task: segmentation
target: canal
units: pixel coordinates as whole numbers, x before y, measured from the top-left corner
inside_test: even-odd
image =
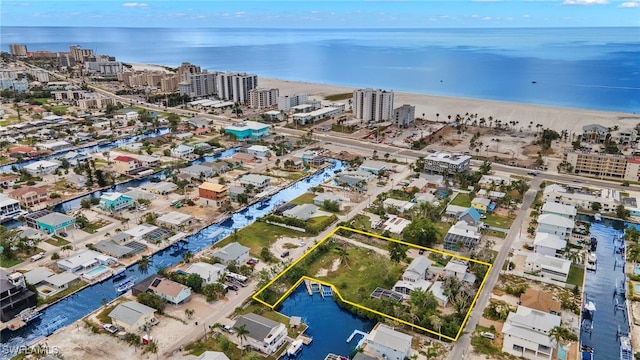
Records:
[[[164,135],[171,131],[167,127],[156,131],[119,139],[115,141],[104,144],[96,144],[60,152],[44,157],[36,159],[28,160],[17,163],[1,166],[0,167],[0,173],[8,173],[14,170],[12,168],[20,169],[29,164],[43,160],[52,160],[61,157],[70,152],[85,153],[95,153],[107,151],[121,146],[125,144],[140,141],[149,138]]]
[[[233,230],[242,228],[252,223],[258,218],[270,213],[276,206],[289,201],[301,195],[311,188],[335,176],[338,171],[344,170],[345,166],[341,161],[333,160],[331,165],[319,172],[280,191],[267,200],[254,204],[237,213],[220,223],[213,224],[188,237],[181,243],[185,245],[179,248],[170,247],[153,255],[147,272],[142,274],[136,265],[130,266],[127,270],[128,277],[135,277],[139,280],[157,271],[163,267],[169,267],[181,261],[183,254],[187,251],[194,253],[198,252],[230,234]],[[111,301],[118,296],[112,279],[90,286],[75,294],[43,310],[41,317],[31,322],[20,330],[13,332],[6,331],[2,333],[2,344],[16,350],[17,346],[28,345],[83,317],[101,306],[103,300]],[[64,205],[63,209],[67,206],[76,206],[72,204]],[[9,356],[2,353],[0,357]],[[133,186],[131,182],[125,186]],[[79,198],[76,202],[79,207]]]
[[[603,222],[593,222],[590,231],[590,236],[596,238],[598,242],[596,251],[597,259],[597,271],[587,271],[585,278],[584,295],[588,301],[592,301],[596,308],[593,318],[593,326],[591,332],[587,331],[582,326],[581,337],[581,344],[594,348],[593,355],[595,359],[619,359],[619,344],[617,333],[619,329],[624,333],[629,333],[628,313],[625,305],[623,309],[616,309],[616,299],[618,303],[624,302],[624,298],[615,294],[616,288],[621,283],[625,283],[624,262],[622,256],[615,248],[620,246],[620,239],[623,235],[623,223],[619,221],[604,220]]]

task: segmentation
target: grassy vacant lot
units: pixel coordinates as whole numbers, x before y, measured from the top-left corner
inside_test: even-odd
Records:
[[[255,352],[251,351],[245,351],[245,353],[225,335],[221,335],[217,339],[213,336],[190,343],[186,347],[190,354],[197,356],[199,356],[206,351],[213,351],[224,352],[230,359],[247,360],[258,358],[262,358],[262,356]],[[274,359],[277,357],[268,357],[265,359]]]
[[[371,226],[371,219],[367,216],[359,214],[358,214],[352,219],[351,223],[351,227],[357,229],[365,231],[370,232],[372,231]]]
[[[505,229],[509,229],[515,218],[515,216],[506,217],[493,214],[486,214],[487,218],[483,220],[485,224],[492,226]]]
[[[66,240],[58,236],[53,237],[55,238],[50,238],[46,240],[45,241],[45,242],[54,246],[61,247],[70,243]]]
[[[458,206],[469,207],[471,206],[471,200],[468,194],[462,193],[458,193],[456,197],[450,202],[450,205],[454,205]]]
[[[572,264],[570,268],[570,271],[567,279],[567,283],[575,285],[581,287],[583,286],[584,274],[585,269],[575,266]]]
[[[296,198],[291,201],[291,203],[298,205],[307,204],[313,204],[313,200],[317,195],[314,194],[310,192],[307,192]]]
[[[236,241],[250,248],[250,254],[255,257],[259,257],[262,248],[271,246],[280,236],[293,237],[308,237],[310,235],[274,225],[267,224],[262,222],[256,222],[248,226],[229,236],[216,244],[216,247],[222,247],[232,242]]]
[[[325,99],[326,100],[333,101],[344,100],[349,99],[353,97],[353,93],[349,92],[345,93],[340,93],[326,96]]]
[[[0,254],[0,266],[4,268],[9,268],[18,264],[22,263],[24,260],[25,259],[18,258],[12,259],[10,260],[6,258],[5,257],[4,255]]]

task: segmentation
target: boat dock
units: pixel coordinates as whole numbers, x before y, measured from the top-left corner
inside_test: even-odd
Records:
[[[11,329],[9,330],[15,331],[25,326],[27,324],[24,320],[19,317],[16,317],[4,323],[0,323],[0,331],[2,331],[6,329]]]
[[[313,338],[302,335],[300,335],[296,338],[300,340],[301,340],[303,344],[308,346],[309,345],[312,343],[313,339]]]
[[[362,331],[355,329],[352,334],[347,338],[346,342],[349,343],[356,335],[360,335],[364,337],[363,338],[367,336],[369,334],[367,333]]]

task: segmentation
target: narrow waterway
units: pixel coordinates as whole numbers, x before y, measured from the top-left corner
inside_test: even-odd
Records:
[[[70,152],[76,152],[85,154],[103,152],[119,147],[125,144],[145,140],[143,139],[164,135],[171,131],[167,127],[156,131],[133,136],[121,139],[105,144],[96,144],[60,152],[41,158],[23,161],[18,163],[0,166],[0,173],[6,173],[11,172],[13,168],[20,169],[29,164],[39,161],[56,159]]]
[[[617,335],[618,329],[625,333],[629,333],[629,324],[626,310],[616,310],[616,299],[620,302],[621,297],[615,295],[616,286],[625,281],[624,266],[624,260],[621,255],[615,251],[616,245],[620,245],[613,239],[622,237],[623,233],[621,222],[615,223],[606,219],[600,223],[591,223],[590,236],[597,238],[598,243],[596,251],[597,259],[597,271],[587,271],[585,279],[584,293],[587,299],[595,304],[596,309],[593,319],[593,327],[590,333],[583,328],[581,332],[581,343],[594,349],[594,359],[619,359],[619,343]]]
[[[183,246],[174,246],[157,253],[151,257],[151,262],[147,273],[141,273],[136,265],[129,267],[127,273],[130,278],[134,276],[139,280],[157,271],[163,267],[168,267],[180,262],[185,251],[196,253],[216,242],[228,235],[235,229],[240,229],[252,223],[258,218],[269,213],[277,206],[298,197],[309,189],[335,176],[336,171],[344,170],[345,166],[342,162],[334,160],[332,165],[319,172],[280,191],[267,200],[255,204],[235,214],[223,222],[211,225],[188,237],[182,242]],[[103,300],[111,301],[118,296],[112,279],[93,285],[43,310],[41,317],[16,332],[3,331],[2,336],[2,343],[14,349],[18,346],[27,345],[41,338],[49,335],[61,328],[68,325],[100,307]],[[9,356],[1,353],[0,357]]]

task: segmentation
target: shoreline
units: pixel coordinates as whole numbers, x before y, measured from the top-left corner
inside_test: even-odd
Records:
[[[418,93],[399,91],[394,91],[394,107],[399,107],[404,104],[415,105],[415,118],[424,118],[431,121],[449,121],[449,114],[453,121],[457,114],[463,116],[467,113],[472,114],[478,114],[477,120],[484,117],[488,127],[488,118],[498,119],[507,124],[517,122],[514,126],[523,132],[538,131],[535,125],[540,124],[544,128],[548,128],[558,132],[565,130],[576,135],[581,134],[583,125],[598,124],[609,127],[634,128],[640,123],[640,114],[618,111],[596,110],[566,107],[551,105],[512,102],[497,100],[470,98]],[[328,103],[324,98],[329,95],[352,92],[359,87],[275,78],[263,77],[259,76],[258,87],[278,88],[281,95],[300,93],[307,93],[308,97]],[[127,62],[136,70],[154,70],[167,71],[167,65]],[[343,100],[337,102],[347,102]]]

